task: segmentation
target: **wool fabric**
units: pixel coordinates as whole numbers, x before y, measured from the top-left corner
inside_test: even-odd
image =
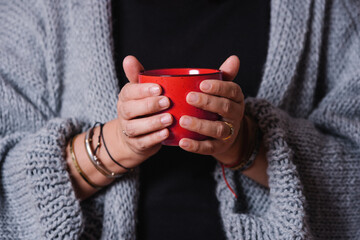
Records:
[[[139,171],[132,172],[81,203],[75,196],[65,162],[65,148],[70,138],[80,132],[84,131],[96,121],[106,122],[116,117],[117,95],[120,91],[115,72],[111,26],[111,0],[49,0],[2,0],[0,4],[0,229],[0,239],[135,239]],[[222,178],[221,167],[217,166],[213,176],[217,180],[216,194],[220,203],[220,212],[227,239],[360,239],[360,75],[360,5],[358,1],[322,0],[271,0],[270,38],[267,58],[259,91],[257,97],[246,99],[246,109],[258,122],[263,134],[268,164],[269,188],[262,187],[237,171],[226,171],[228,181],[236,190],[239,198],[235,199]]]

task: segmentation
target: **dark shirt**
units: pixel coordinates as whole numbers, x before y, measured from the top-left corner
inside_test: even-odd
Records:
[[[234,53],[241,59],[241,66],[237,77],[235,81],[241,86],[245,96],[255,96],[261,80],[263,65],[266,57],[269,27],[270,4],[268,0],[239,1],[235,0],[170,0],[134,0],[128,1],[114,0],[112,9],[113,13],[113,30],[116,68],[121,86],[127,82],[121,64],[124,57],[130,54],[136,56],[146,69],[188,67],[218,68],[226,58]],[[163,146],[159,152],[144,162],[140,168],[140,194],[138,216],[138,239],[225,239],[219,212],[219,205],[215,193],[215,181],[213,177],[213,173],[216,162],[212,157],[189,153],[177,147]]]

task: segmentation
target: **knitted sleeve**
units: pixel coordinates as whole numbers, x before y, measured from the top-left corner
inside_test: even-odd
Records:
[[[33,134],[21,131],[1,137],[0,142],[1,165],[0,214],[0,235],[2,239],[75,239],[80,232],[82,224],[82,216],[79,203],[74,194],[69,175],[66,169],[65,152],[67,141],[71,135],[80,130],[81,125],[75,119],[52,119],[42,128]]]
[[[69,175],[66,169],[65,148],[69,138],[80,131],[84,124],[75,119],[66,119],[57,117],[55,113],[59,89],[59,83],[52,73],[56,71],[53,66],[45,62],[51,55],[46,55],[44,48],[49,47],[49,42],[44,42],[44,28],[39,18],[40,14],[35,12],[32,1],[8,1],[12,4],[0,3],[0,152],[0,239],[76,239],[81,231],[82,221],[82,216],[79,203],[74,194]]]
[[[269,189],[264,188],[237,172],[227,171],[227,176],[231,184],[236,187],[240,197],[237,201],[226,187],[218,168],[216,175],[218,182],[217,194],[220,200],[221,211],[228,238],[235,239],[358,239],[360,232],[358,224],[360,220],[360,77],[360,41],[359,35],[360,19],[358,2],[351,7],[349,3],[339,4],[333,8],[336,14],[331,21],[335,26],[329,27],[328,31],[329,37],[326,50],[325,79],[326,84],[322,84],[325,95],[306,119],[295,118],[279,108],[262,99],[247,99],[246,106],[251,115],[256,118],[262,131],[267,152],[269,183]]]

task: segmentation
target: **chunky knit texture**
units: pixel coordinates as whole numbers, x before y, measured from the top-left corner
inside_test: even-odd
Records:
[[[96,121],[107,121],[116,117],[116,105],[119,88],[115,73],[112,51],[110,0],[70,0],[38,1],[0,0],[0,238],[9,239],[135,239],[136,208],[138,196],[138,172],[126,176],[82,203],[76,199],[66,167],[65,158],[65,147],[70,137],[84,130]],[[257,119],[264,134],[268,163],[269,189],[263,188],[240,173],[227,170],[227,178],[240,197],[237,201],[226,186],[219,165],[215,171],[214,176],[217,182],[216,194],[220,202],[220,210],[226,235],[230,239],[360,239],[360,5],[358,1],[292,0],[272,0],[270,36],[268,55],[258,96],[247,100],[246,106],[249,113]]]

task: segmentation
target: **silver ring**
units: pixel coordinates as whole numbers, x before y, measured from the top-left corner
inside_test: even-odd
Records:
[[[130,137],[126,132],[125,130],[122,130],[122,132],[126,137]]]
[[[230,127],[230,134],[226,137],[221,139],[224,141],[227,140],[232,137],[232,136],[234,133],[234,128],[232,124],[228,122],[224,121],[223,121],[226,125]]]

